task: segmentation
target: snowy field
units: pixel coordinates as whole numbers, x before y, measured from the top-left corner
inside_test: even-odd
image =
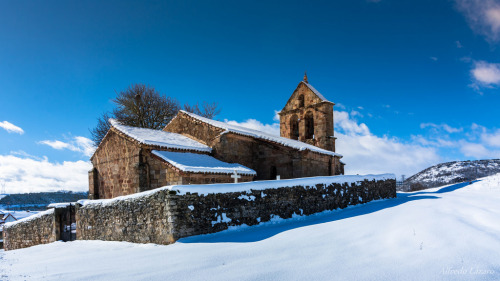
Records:
[[[326,212],[308,217],[298,217],[287,220],[277,220],[254,227],[238,228],[214,234],[190,237],[168,246],[148,244],[144,245],[121,242],[79,241],[64,243],[60,242],[7,252],[0,251],[0,280],[500,280],[500,174],[483,179],[471,185],[461,184],[412,193],[398,193],[398,199],[378,201],[337,211]]]

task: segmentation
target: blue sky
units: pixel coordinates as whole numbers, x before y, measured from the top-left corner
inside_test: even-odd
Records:
[[[432,164],[454,160],[500,158],[500,127],[497,108],[500,103],[500,0],[415,1],[393,0],[341,0],[331,1],[1,1],[0,8],[0,178],[10,193],[51,189],[85,190],[89,155],[92,151],[88,139],[98,116],[111,108],[115,93],[134,83],[145,83],[182,102],[215,101],[222,109],[219,119],[277,133],[275,111],[281,109],[307,70],[310,83],[335,104],[335,129],[338,139],[336,151],[344,155],[348,173],[371,173],[388,172],[410,175]]]

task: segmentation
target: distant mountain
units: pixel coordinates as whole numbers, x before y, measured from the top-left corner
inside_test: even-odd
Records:
[[[40,210],[45,210],[48,205],[52,203],[73,202],[77,201],[81,199],[88,199],[88,192],[82,192],[59,191],[57,192],[26,193],[22,194],[9,194],[1,198],[0,199],[0,209],[16,210],[20,210],[24,211],[29,210],[35,211]]]
[[[412,191],[430,188],[450,184],[473,180],[474,179],[500,173],[500,159],[493,159],[489,160],[463,161],[448,162],[439,164],[426,169],[408,178],[400,188],[400,190],[408,191]]]

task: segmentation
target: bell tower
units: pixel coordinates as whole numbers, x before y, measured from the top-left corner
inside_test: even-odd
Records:
[[[284,107],[279,114],[280,116],[280,136],[304,142],[321,148],[327,150],[335,152],[335,145],[333,111],[334,103],[329,101],[308,82],[307,72],[302,80],[294,91]]]

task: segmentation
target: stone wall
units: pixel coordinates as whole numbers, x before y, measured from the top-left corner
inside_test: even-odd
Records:
[[[233,185],[214,185],[211,192],[209,186],[196,185],[172,187],[177,189],[165,188],[125,197],[95,202],[89,201],[81,202],[76,211],[77,229],[77,239],[90,240],[126,241],[144,243],[170,244],[183,237],[218,232],[232,226],[253,225],[278,217],[286,219],[296,215],[308,215],[328,210],[336,209],[380,199],[394,198],[396,194],[396,183],[392,177],[367,179],[352,180],[353,176],[340,176],[338,177],[323,177],[286,181],[267,181],[244,183]],[[229,193],[228,190],[240,190]],[[220,189],[224,192],[214,192]]]
[[[141,150],[140,146],[127,138],[121,135],[113,127],[107,134],[91,159],[92,163],[95,168],[89,176],[89,180],[96,179],[89,186],[94,190],[89,190],[89,198],[93,199],[106,198],[112,198],[118,196],[131,194],[139,192],[140,180],[140,176],[144,167],[140,163],[140,154]]]
[[[37,245],[50,243],[58,240],[69,241],[75,240],[71,233],[72,227],[75,222],[75,208],[74,203],[49,204],[50,209],[28,217],[14,222],[8,223],[4,225],[4,245],[6,251],[29,247]]]
[[[3,229],[4,241],[4,248],[6,251],[28,247],[41,244],[45,244],[57,241],[57,231],[55,213],[53,209],[51,209],[40,213],[19,221],[5,224]]]
[[[187,136],[208,146],[212,147],[217,139],[224,130],[221,129],[200,121],[196,119],[181,111],[180,111],[174,119],[168,124],[166,126],[163,131],[176,133]]]

